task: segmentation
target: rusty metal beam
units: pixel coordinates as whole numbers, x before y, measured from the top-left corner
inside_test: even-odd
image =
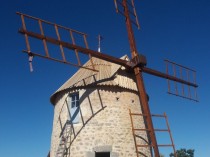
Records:
[[[142,67],[141,70],[146,73],[156,76],[167,79],[181,83],[191,86],[197,88],[198,86],[197,84],[189,82],[190,81],[186,81],[182,79],[180,79],[176,77],[163,73],[156,70],[145,67]]]
[[[136,77],[136,81],[139,93],[140,103],[143,113],[147,115],[144,119],[146,123],[145,124],[146,129],[150,130],[148,133],[149,141],[150,141],[154,151],[155,157],[160,157],[159,152],[159,150],[157,144],[156,136],[155,134],[152,120],[149,106],[147,98],[146,90],[144,84],[142,73],[142,72],[139,67],[134,67],[134,72]],[[132,26],[131,20],[129,14],[129,10],[127,4],[127,0],[123,0],[122,3],[123,5],[126,18],[126,26],[128,34],[129,44],[130,44],[130,48],[132,59],[134,59],[138,54],[136,45],[133,31]]]
[[[23,34],[27,34],[28,36],[36,38],[41,40],[45,39],[48,42],[52,43],[56,45],[62,45],[62,46],[72,50],[76,50],[84,54],[89,55],[89,54],[93,57],[94,57],[105,60],[109,62],[110,62],[121,65],[127,68],[130,68],[129,62],[128,61],[117,58],[101,53],[99,53],[96,51],[85,48],[75,45],[62,41],[60,41],[56,39],[46,36],[37,33],[31,32],[20,28],[19,33]]]
[[[92,57],[94,57],[118,64],[123,66],[129,69],[132,67],[130,62],[117,58],[101,53],[99,53],[90,49],[84,48],[76,45],[61,41],[58,40],[44,35],[28,31],[24,29],[20,29],[19,32],[19,33],[32,37],[42,40],[44,39],[45,41],[58,45],[62,44],[62,46],[72,50],[76,50],[84,54],[88,54],[87,55],[91,54]],[[146,73],[149,74],[175,81],[181,83],[191,86],[196,87],[198,87],[198,85],[178,78],[161,72],[156,70],[145,67],[140,67],[141,71]],[[51,58],[47,57],[45,57],[49,59]],[[37,56],[39,55],[37,54],[36,54]]]
[[[37,56],[38,57],[43,58],[54,61],[62,63],[73,66],[80,68],[81,68],[94,71],[97,72],[99,71],[94,69],[93,69],[86,66],[84,66],[76,64],[66,61],[61,60],[54,58],[41,55],[34,52],[30,52],[32,51],[28,52],[27,50],[22,50],[22,52],[27,53],[33,56]]]

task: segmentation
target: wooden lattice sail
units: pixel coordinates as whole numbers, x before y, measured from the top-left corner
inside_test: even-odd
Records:
[[[171,61],[167,60],[165,60],[166,66],[166,74],[170,75],[174,75],[173,76],[181,79],[191,83],[194,84],[196,84],[196,71],[187,67],[181,65]],[[168,80],[168,93],[174,95],[182,97],[188,99],[196,101],[198,101],[197,92],[196,93],[196,88],[195,86],[191,86],[186,84],[175,82],[177,81],[172,81]]]

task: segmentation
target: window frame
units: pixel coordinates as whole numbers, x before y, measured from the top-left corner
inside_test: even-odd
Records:
[[[79,99],[80,99],[79,95],[79,92],[73,92],[75,93],[70,93],[67,98],[67,103],[69,112],[68,115],[68,119],[69,119],[71,123],[76,124],[74,123],[79,123],[79,118],[80,110],[79,106],[80,108],[80,104]]]

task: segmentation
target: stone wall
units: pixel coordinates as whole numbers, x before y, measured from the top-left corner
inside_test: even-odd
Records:
[[[89,88],[85,90],[84,89],[79,91],[80,99],[80,118],[79,123],[73,125],[68,143],[68,152],[67,157],[95,157],[95,152],[110,152],[111,157],[136,157],[136,151],[134,142],[134,138],[132,132],[131,122],[129,113],[129,109],[135,113],[141,113],[139,98],[136,92],[134,92],[118,87],[102,87],[100,86],[96,88]],[[65,123],[68,118],[68,109],[67,104],[65,100],[69,93],[64,93],[57,98],[54,113],[53,129],[51,143],[51,157],[55,157],[58,147],[60,140],[59,136],[63,127],[64,127]],[[145,128],[143,118],[139,116],[133,116],[134,128]],[[147,138],[146,132],[135,132],[138,136],[137,140],[139,144],[146,144]],[[151,156],[149,148],[140,148],[139,150],[144,154],[149,157]],[[69,92],[75,92],[74,90]]]

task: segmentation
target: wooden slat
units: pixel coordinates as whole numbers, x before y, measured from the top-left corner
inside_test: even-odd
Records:
[[[78,50],[77,49],[73,50],[75,51],[75,53],[77,60],[78,64],[81,65],[81,62],[79,57]],[[76,45],[75,40],[73,34],[73,32],[71,31],[69,31],[70,35],[73,45]]]
[[[59,43],[59,46],[60,48],[63,61],[64,62],[66,62],[66,60],[63,47],[61,43]],[[60,41],[61,41],[60,35],[58,30],[58,26],[57,25],[53,26],[55,27],[56,34],[59,42]]]
[[[28,35],[27,33],[24,33],[25,39],[27,50],[27,51],[29,54],[31,50],[29,42]],[[24,30],[28,30],[26,28],[25,20],[24,19],[24,15],[21,15],[22,26]]]
[[[44,48],[46,55],[46,57],[50,57],[49,54],[46,40],[45,38],[42,39],[44,47]],[[41,35],[45,36],[44,35],[44,30],[43,29],[41,20],[38,20],[41,33]]]

